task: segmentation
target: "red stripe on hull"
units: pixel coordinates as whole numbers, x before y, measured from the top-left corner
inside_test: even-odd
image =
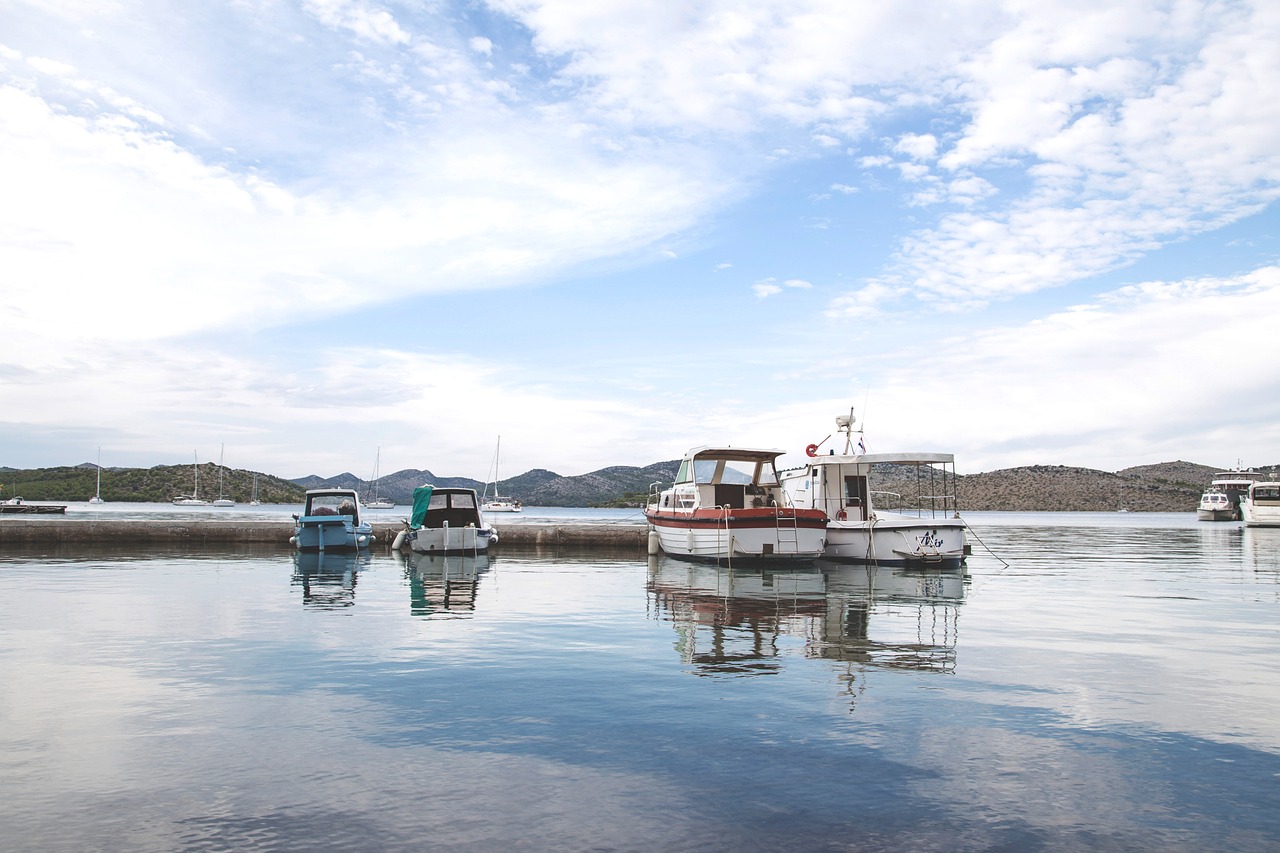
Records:
[[[781,526],[790,527],[793,521],[797,528],[826,530],[827,518],[821,510],[797,510],[794,514],[788,513],[780,515],[771,509],[742,509],[729,511],[727,518],[724,510],[700,509],[690,514],[665,512],[645,512],[646,517],[651,524],[662,527],[688,529],[704,529],[727,526],[732,529],[775,528]]]

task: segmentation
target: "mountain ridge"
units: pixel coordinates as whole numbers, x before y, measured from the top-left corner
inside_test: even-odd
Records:
[[[1193,511],[1213,476],[1230,468],[1179,460],[1128,467],[1116,472],[1062,465],[1032,465],[956,476],[960,511],[1129,511],[1168,512]],[[500,494],[518,499],[528,506],[571,507],[602,506],[640,506],[652,483],[670,483],[678,469],[679,459],[642,466],[612,466],[581,475],[563,476],[546,469],[534,469],[496,484]],[[202,497],[215,497],[221,473],[224,494],[242,504],[250,500],[256,475],[260,499],[267,503],[300,503],[307,488],[336,487],[351,488],[371,497],[375,485],[347,471],[327,478],[314,475],[290,479],[207,463],[199,466]],[[1,497],[41,501],[85,501],[94,494],[97,466],[90,462],[45,470],[0,467]],[[103,467],[102,495],[106,501],[168,501],[177,494],[191,494],[194,478],[192,466],[178,465],[139,469]],[[427,469],[404,469],[378,479],[378,495],[409,506],[414,488],[423,485],[471,488],[483,495],[485,483],[467,477],[439,477]],[[1280,474],[1280,464],[1252,469],[1273,476]],[[908,495],[911,486],[904,483],[899,490]],[[878,483],[887,489],[894,483]]]

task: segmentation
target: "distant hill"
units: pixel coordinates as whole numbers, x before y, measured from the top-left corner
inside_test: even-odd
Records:
[[[1017,511],[1128,511],[1191,512],[1214,474],[1227,468],[1179,461],[1129,467],[1116,473],[1084,468],[1038,465],[958,476],[959,509]],[[640,506],[652,482],[670,484],[679,468],[676,459],[642,467],[614,466],[586,474],[567,477],[539,468],[500,482],[497,490],[530,506],[584,507],[589,506]],[[1,498],[20,496],[32,501],[86,501],[94,494],[96,466],[87,463],[76,466],[25,470],[0,467]],[[103,468],[102,495],[108,502],[165,501],[193,490],[193,466],[183,465],[143,469]],[[306,488],[351,487],[364,494],[372,491],[369,481],[346,472],[332,477],[310,476],[289,480],[258,473],[259,498],[265,503],[301,503]],[[438,477],[428,470],[406,469],[380,478],[378,493],[408,507],[415,487],[426,485],[472,488],[483,494],[485,484],[466,477]],[[243,504],[250,500],[255,472],[229,468],[222,470],[223,494]],[[875,489],[899,493],[906,504],[913,504],[927,484],[879,479]],[[200,495],[208,499],[218,496],[218,465],[200,464]],[[1280,464],[1255,469],[1280,476]]]
[[[960,510],[1049,511],[1111,511],[1178,512],[1195,510],[1202,493],[1215,474],[1227,469],[1181,461],[1130,467],[1115,473],[1063,466],[1031,466],[960,476],[958,484]],[[1273,465],[1256,469],[1265,473],[1276,472],[1280,466]]]
[[[653,464],[643,468],[616,466],[588,474],[566,477],[544,469],[535,469],[498,483],[497,488],[500,495],[517,498],[527,506],[580,507],[612,503],[620,500],[628,493],[645,493],[654,480],[672,481],[678,467],[678,461]],[[381,478],[378,484],[378,494],[405,506],[411,504],[414,488],[428,484],[439,487],[473,488],[483,496],[486,484],[467,478],[441,478],[429,471],[407,469]],[[372,488],[368,482],[348,472],[324,479],[313,475],[291,481],[304,489],[331,487],[354,488],[364,493]]]
[[[94,496],[97,485],[97,467],[90,462],[76,466],[35,469],[0,468],[1,497],[7,499],[16,495],[30,501],[52,501],[83,502]],[[146,468],[102,468],[101,495],[106,502],[167,502],[180,495],[190,495],[195,487],[195,471],[191,465]],[[252,499],[255,473],[258,479],[258,498],[264,503],[301,503],[304,490],[287,480],[269,475],[240,469],[226,468],[221,471],[222,494],[240,503],[247,503]],[[219,496],[219,469],[215,463],[199,464],[199,497],[212,499]]]

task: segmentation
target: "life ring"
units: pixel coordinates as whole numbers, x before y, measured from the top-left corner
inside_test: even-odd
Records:
[[[806,448],[806,454],[810,457],[817,457],[818,444],[809,444]]]
[[[843,521],[847,519],[847,512],[843,509],[837,512],[837,520]]]

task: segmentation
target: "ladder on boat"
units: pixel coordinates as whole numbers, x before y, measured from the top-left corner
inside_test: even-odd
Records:
[[[797,553],[799,549],[798,524],[795,507],[786,507],[778,506],[775,514],[776,524],[777,553]]]

